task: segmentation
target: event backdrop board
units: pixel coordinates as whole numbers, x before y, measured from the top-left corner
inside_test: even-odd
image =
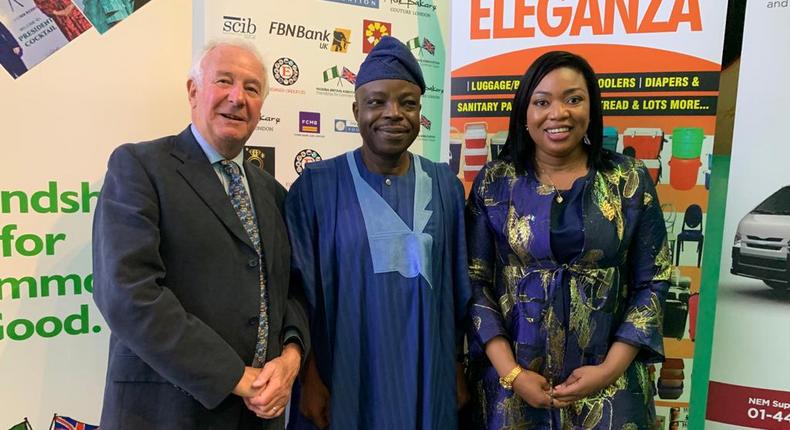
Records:
[[[526,1],[523,8],[516,8],[514,2],[476,0],[455,3],[452,12],[450,164],[468,189],[480,168],[500,151],[507,138],[511,103],[520,78],[534,59],[551,50],[567,50],[584,56],[596,70],[603,97],[604,147],[642,159],[656,183],[663,210],[674,267],[664,321],[666,372],[661,371],[662,365],[655,365],[656,403],[661,429],[677,428],[687,422],[694,354],[695,322],[700,286],[701,237],[706,221],[711,154],[713,147],[722,46],[727,2],[708,0],[550,2]]]
[[[101,187],[110,152],[122,144],[178,133],[190,121],[186,82],[190,62],[191,26],[191,1],[184,0],[152,1],[102,35],[90,28],[16,79],[0,70],[0,152],[3,160],[0,176],[0,298],[0,429],[10,428],[27,417],[34,430],[47,429],[56,413],[94,424],[98,423],[104,384],[109,331],[91,298],[91,224],[97,193]],[[17,9],[21,3],[27,12],[32,9],[33,0],[0,1],[0,10]],[[56,28],[38,41],[42,44],[60,30]],[[46,20],[35,10],[25,16]],[[38,52],[31,45],[26,53]]]
[[[447,68],[449,1],[369,0],[295,0],[287,3],[279,0],[244,0],[225,2],[207,0],[195,2],[194,41],[195,52],[210,39],[234,37],[243,38],[256,45],[263,55],[271,90],[264,104],[261,120],[247,145],[260,148],[265,168],[276,173],[276,178],[287,187],[296,179],[307,163],[336,156],[360,146],[362,141],[352,111],[356,73],[367,54],[383,35],[393,36],[406,43],[421,64],[428,88],[422,99],[420,134],[410,150],[433,160],[448,159],[442,150],[442,136],[446,135],[445,105],[449,92],[444,91]]]
[[[733,141],[721,252],[718,292],[705,429],[790,429],[790,379],[787,367],[789,352],[787,329],[790,325],[790,293],[790,259],[787,252],[790,247],[790,148],[786,143],[787,109],[790,104],[790,57],[786,48],[790,42],[790,6],[787,1],[748,1],[746,11]]]

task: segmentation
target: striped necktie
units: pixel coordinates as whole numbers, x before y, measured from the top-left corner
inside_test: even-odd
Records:
[[[253,367],[261,367],[265,361],[269,328],[268,311],[268,298],[265,273],[265,264],[257,221],[252,210],[252,202],[243,184],[239,166],[232,160],[221,160],[222,171],[227,175],[230,181],[228,192],[233,207],[253,245],[259,257],[260,310],[259,321]]]

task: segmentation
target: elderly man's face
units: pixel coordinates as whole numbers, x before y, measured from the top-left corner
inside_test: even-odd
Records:
[[[374,154],[382,158],[391,158],[399,156],[404,153],[413,142],[419,133],[420,122],[421,96],[420,87],[408,81],[395,79],[373,81],[365,84],[358,88],[356,92],[356,100],[353,105],[353,110],[355,118],[358,123],[365,147]]]
[[[189,99],[192,109],[192,122],[205,140],[226,158],[233,158],[240,152],[243,146],[254,130],[259,120],[263,99],[265,80],[263,65],[249,52],[239,47],[228,45],[220,45],[211,50],[205,57],[202,63],[202,77],[198,83],[191,79],[188,82]]]

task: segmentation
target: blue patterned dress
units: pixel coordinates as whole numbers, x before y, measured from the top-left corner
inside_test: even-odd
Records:
[[[619,154],[612,154],[614,167],[606,171],[591,171],[581,182],[579,196],[583,243],[573,258],[564,263],[553,253],[552,240],[552,205],[555,195],[552,188],[542,185],[532,173],[517,175],[512,164],[504,161],[492,161],[478,175],[467,203],[466,216],[470,274],[473,289],[470,344],[472,391],[478,427],[490,429],[652,429],[655,422],[654,391],[645,364],[663,360],[662,316],[671,266],[666,240],[666,230],[653,183],[641,162]],[[515,394],[499,386],[497,373],[485,356],[485,343],[499,335],[508,339],[520,366],[542,374],[553,385],[561,384],[577,367],[601,364],[613,342],[621,341],[640,348],[639,354],[623,375],[611,385],[563,409],[534,409]]]

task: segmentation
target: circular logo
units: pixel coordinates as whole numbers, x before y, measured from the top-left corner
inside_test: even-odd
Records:
[[[338,131],[344,131],[346,128],[346,122],[343,120],[336,120],[335,123],[335,130]]]
[[[289,86],[294,84],[299,79],[299,69],[296,63],[291,58],[283,57],[275,61],[272,68],[273,75],[276,81],[282,85]]]
[[[297,174],[301,175],[305,168],[307,164],[316,161],[321,161],[322,159],[319,153],[312,149],[305,149],[298,152],[294,160],[294,167]]]
[[[266,155],[259,149],[250,149],[248,152],[249,155],[248,160],[253,164],[263,169],[265,164],[264,160]]]

